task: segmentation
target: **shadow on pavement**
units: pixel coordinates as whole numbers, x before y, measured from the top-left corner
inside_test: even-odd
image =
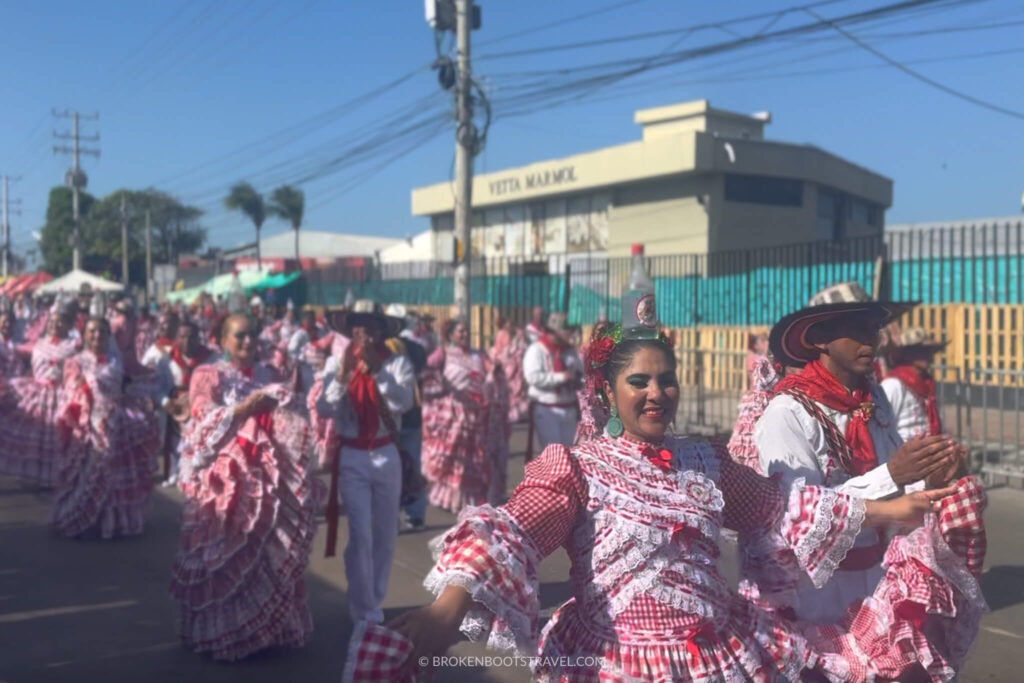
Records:
[[[1018,566],[999,565],[990,568],[984,572],[981,582],[983,593],[992,611],[996,611],[1011,606],[1024,603],[1024,566]]]

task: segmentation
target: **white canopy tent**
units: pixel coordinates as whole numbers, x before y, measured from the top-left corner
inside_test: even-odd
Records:
[[[64,275],[54,279],[35,290],[35,296],[62,293],[77,294],[83,284],[88,284],[93,291],[112,292],[123,290],[123,285],[105,279],[82,270],[74,270]]]

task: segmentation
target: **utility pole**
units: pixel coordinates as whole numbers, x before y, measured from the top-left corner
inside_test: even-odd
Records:
[[[10,250],[10,229],[9,216],[10,212],[9,185],[9,181],[14,180],[19,180],[21,176],[12,177],[4,173],[0,178],[0,203],[2,203],[2,216],[0,216],[0,228],[2,228],[2,245],[0,245],[0,249],[2,249],[2,265],[0,265],[0,274],[3,278],[7,278],[9,274]]]
[[[457,53],[457,66],[456,99],[457,119],[456,136],[454,229],[458,240],[462,247],[455,273],[454,288],[454,297],[457,308],[467,327],[468,333],[471,321],[470,282],[472,191],[472,162],[476,140],[476,131],[472,123],[470,38],[472,27],[472,0],[454,0]]]
[[[101,152],[97,149],[80,148],[80,141],[96,142],[100,139],[98,133],[93,136],[80,136],[79,131],[79,119],[92,120],[98,120],[99,114],[83,115],[78,112],[66,109],[62,114],[54,110],[53,115],[59,118],[70,118],[72,122],[72,129],[70,133],[58,133],[54,131],[54,138],[73,141],[71,147],[63,145],[53,147],[54,153],[66,153],[72,155],[72,167],[65,175],[65,181],[72,189],[73,232],[71,238],[73,253],[73,269],[81,269],[81,245],[80,224],[79,191],[87,185],[87,176],[80,168],[79,158],[81,154],[91,155],[99,158]]]
[[[152,275],[152,261],[151,232],[150,211],[146,210],[145,215],[145,258],[146,268],[145,303],[148,309],[150,303],[151,291],[153,282]]]
[[[124,191],[121,194],[120,212],[121,222],[121,259],[122,263],[121,278],[122,284],[127,288],[129,279],[128,276],[128,233],[127,224],[126,201]]]

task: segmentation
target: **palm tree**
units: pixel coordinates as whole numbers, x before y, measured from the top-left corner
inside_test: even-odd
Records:
[[[231,210],[239,210],[254,223],[256,231],[256,253],[258,270],[262,269],[260,242],[260,233],[261,227],[266,217],[266,208],[263,196],[247,182],[239,182],[231,188],[228,196],[225,200],[225,206]]]
[[[304,192],[289,185],[285,185],[275,189],[271,196],[271,200],[268,209],[269,213],[290,223],[294,231],[295,247],[295,256],[297,267],[301,270],[299,247],[299,230],[303,219],[304,209]]]

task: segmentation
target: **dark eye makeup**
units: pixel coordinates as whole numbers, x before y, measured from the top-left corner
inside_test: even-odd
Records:
[[[626,383],[635,388],[641,389],[647,386],[651,379],[650,375],[638,373],[627,376]],[[678,382],[674,372],[668,371],[658,376],[658,382],[661,387],[672,387],[677,386]]]

